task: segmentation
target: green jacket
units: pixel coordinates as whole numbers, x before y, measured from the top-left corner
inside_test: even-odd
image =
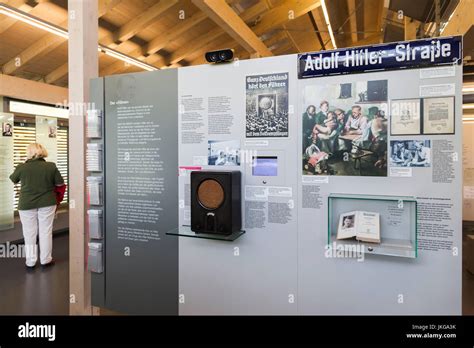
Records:
[[[54,190],[55,186],[64,184],[64,181],[55,164],[51,162],[47,162],[42,158],[28,160],[22,164],[18,165],[10,176],[10,180],[16,184],[21,182],[21,187],[18,210],[26,210],[39,208],[49,206],[56,205],[56,196]]]

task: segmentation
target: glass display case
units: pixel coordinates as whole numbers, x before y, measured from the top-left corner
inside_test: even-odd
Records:
[[[201,233],[197,233],[191,230],[191,226],[187,225],[183,225],[170,231],[166,232],[167,235],[171,235],[183,237],[199,238],[204,239],[208,239],[226,241],[230,241],[230,242],[235,240],[244,234],[245,234],[245,231],[241,230],[232,233],[228,235],[221,234]]]
[[[328,245],[335,245],[350,246],[356,245],[366,254],[371,254],[413,258],[417,258],[417,203],[415,197],[403,196],[369,195],[332,193],[328,197]]]

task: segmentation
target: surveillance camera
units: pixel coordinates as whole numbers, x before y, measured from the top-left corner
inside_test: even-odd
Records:
[[[224,50],[220,50],[207,52],[205,54],[206,61],[210,63],[217,63],[228,62],[232,60],[234,56],[234,50],[230,49],[222,49]]]

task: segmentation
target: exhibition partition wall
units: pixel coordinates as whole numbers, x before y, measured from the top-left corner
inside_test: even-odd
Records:
[[[88,115],[91,149],[104,151],[88,152],[90,210],[89,221],[90,238],[88,267],[93,272],[93,304],[127,313],[150,314],[461,314],[461,243],[462,201],[461,152],[462,148],[461,109],[462,66],[461,37],[452,37],[268,58],[101,78],[92,81],[92,100],[96,106]],[[92,128],[104,126],[97,135]]]

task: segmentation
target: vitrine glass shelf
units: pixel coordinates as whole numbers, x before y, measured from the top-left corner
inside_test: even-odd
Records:
[[[165,234],[183,237],[187,237],[196,238],[216,240],[227,241],[231,242],[235,240],[244,234],[245,234],[245,231],[241,230],[235,232],[229,235],[210,234],[204,233],[197,233],[191,230],[190,225],[183,225],[170,231]]]
[[[410,196],[369,195],[353,194],[333,193],[328,196],[328,244],[330,245],[357,246],[366,254],[393,256],[411,258],[417,258],[417,203],[415,198]],[[378,213],[380,217],[380,242],[357,241],[356,237],[344,239],[337,239],[338,231],[341,227],[341,215],[347,215],[352,212],[365,212]],[[354,227],[356,231],[358,227]]]

